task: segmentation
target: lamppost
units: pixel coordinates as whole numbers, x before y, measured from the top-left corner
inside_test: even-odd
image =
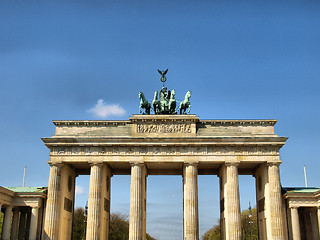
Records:
[[[252,223],[253,225],[252,216],[251,208],[252,210],[251,205],[251,204],[249,201],[249,217],[250,231],[251,231],[250,235],[250,239],[252,240]]]
[[[85,217],[84,220],[84,235],[83,239],[86,240],[86,232],[87,220],[88,206],[88,201],[87,201],[85,206],[84,217]]]

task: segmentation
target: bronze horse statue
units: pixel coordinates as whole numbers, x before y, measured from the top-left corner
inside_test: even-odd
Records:
[[[177,113],[176,108],[176,102],[175,95],[175,91],[174,88],[171,92],[169,102],[169,113],[171,114],[175,114]]]
[[[145,113],[143,114],[150,114],[151,105],[150,102],[147,101],[143,93],[141,92],[139,92],[140,105],[139,108],[140,113],[142,113],[141,109],[145,109]]]
[[[179,107],[180,111],[180,114],[185,114],[187,109],[188,108],[189,108],[188,113],[190,113],[191,107],[190,103],[191,91],[188,91],[185,96],[185,99],[181,102]]]
[[[158,99],[158,91],[155,91],[154,96],[153,102],[152,103],[154,114],[159,114],[161,110],[161,105],[159,100]]]

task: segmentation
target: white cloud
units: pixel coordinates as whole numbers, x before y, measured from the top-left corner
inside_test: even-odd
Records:
[[[112,104],[114,105],[106,104],[104,103],[103,99],[99,99],[94,107],[88,110],[91,113],[98,117],[107,118],[111,116],[123,116],[126,112],[123,108],[118,105],[120,104]]]
[[[76,186],[75,189],[75,193],[76,195],[80,195],[84,193],[84,191],[83,187],[79,186]]]

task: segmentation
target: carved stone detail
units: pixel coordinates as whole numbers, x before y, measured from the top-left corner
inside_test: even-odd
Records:
[[[175,124],[169,123],[163,123],[161,124],[137,124],[137,133],[191,133],[191,124],[185,123],[173,123]]]
[[[277,156],[279,155],[279,151],[277,147],[245,146],[207,146],[160,146],[154,145],[156,146],[130,146],[126,147],[122,146],[102,147],[88,146],[84,147],[84,146],[53,147],[51,154],[54,155],[132,155],[137,153],[141,154],[162,155],[197,155],[201,156],[214,155],[227,155],[225,156],[233,155],[237,156],[238,155],[244,156],[257,155],[267,155]]]

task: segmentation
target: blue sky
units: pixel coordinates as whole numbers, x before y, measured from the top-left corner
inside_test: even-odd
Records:
[[[319,83],[320,69],[320,3],[316,1],[219,1],[126,1],[64,1],[14,1],[2,0],[0,4],[0,126],[1,165],[0,186],[16,186],[22,184],[23,168],[27,164],[27,174],[26,185],[31,186],[47,186],[49,172],[49,152],[39,138],[54,135],[53,120],[102,119],[126,119],[139,111],[138,91],[142,91],[150,101],[153,97],[153,92],[162,88],[156,69],[169,69],[167,87],[176,90],[176,98],[180,101],[188,90],[192,91],[191,103],[193,114],[197,114],[201,119],[277,119],[276,133],[290,138],[281,151],[281,180],[283,186],[304,186],[303,164],[307,166],[308,182],[309,186],[319,186],[319,153],[320,87]],[[178,176],[150,176],[148,180],[148,214],[147,231],[159,239],[182,239],[182,178]],[[217,176],[200,176],[199,182],[200,224],[201,235],[218,221],[218,180]],[[130,180],[129,176],[114,176],[112,186],[112,210],[128,214]],[[240,176],[240,183],[242,208],[247,208],[249,201],[254,202],[254,179],[250,176]],[[89,178],[81,175],[77,181],[80,190],[76,198],[76,205],[83,206],[87,198]],[[114,114],[97,115],[91,110],[97,106],[99,99],[101,109],[108,113],[112,109]]]

